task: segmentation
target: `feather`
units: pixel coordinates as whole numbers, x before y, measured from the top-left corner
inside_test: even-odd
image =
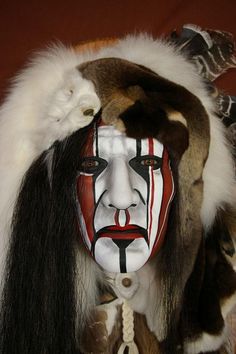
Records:
[[[234,123],[236,123],[236,96],[232,96],[228,95],[220,94],[217,98],[218,107],[220,116],[227,127]]]
[[[204,78],[213,81],[218,77],[224,73],[227,69],[236,67],[236,59],[234,55],[235,46],[232,34],[223,31],[209,30],[202,30],[200,27],[192,25],[184,25],[182,30],[179,35],[176,31],[171,34],[171,41],[183,52],[188,54],[189,58],[195,65],[199,74]]]

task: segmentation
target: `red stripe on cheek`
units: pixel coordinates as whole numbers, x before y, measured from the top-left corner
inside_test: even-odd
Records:
[[[88,236],[91,242],[94,237],[93,222],[95,207],[95,199],[93,181],[93,177],[91,176],[80,175],[77,179],[77,196],[80,206],[84,220]],[[94,131],[95,133],[94,127],[92,127],[89,132],[85,145],[83,149],[83,158],[94,156],[94,145],[96,144]]]
[[[166,149],[164,149],[163,156],[163,161],[161,171],[162,169],[163,183],[163,193],[160,213],[159,218],[159,223],[158,227],[157,236],[158,236],[154,245],[153,248],[152,255],[158,249],[159,249],[162,244],[164,240],[165,235],[168,221],[168,217],[171,199],[172,197],[173,199],[174,188],[173,179],[171,169],[169,165],[169,158],[168,153]]]
[[[95,207],[94,202],[95,198],[93,188],[93,178],[90,176],[84,176],[82,175],[78,177],[77,182],[77,195],[78,199],[84,219],[89,239],[92,241],[94,237],[93,222]]]

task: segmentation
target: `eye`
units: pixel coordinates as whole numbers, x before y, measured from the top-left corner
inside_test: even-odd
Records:
[[[99,165],[99,161],[90,159],[91,160],[85,160],[81,163],[81,167],[84,169],[88,169],[98,167]]]
[[[141,165],[148,167],[150,166],[152,167],[156,167],[158,165],[159,168],[159,163],[156,159],[152,158],[148,158],[140,160]]]
[[[157,170],[157,169],[161,168],[162,164],[162,158],[152,155],[147,155],[143,156],[135,157],[129,161],[130,166],[137,172],[143,170],[143,171],[148,170],[149,167],[152,167],[153,170]]]
[[[87,157],[82,159],[79,165],[79,170],[81,173],[93,175],[94,174],[99,174],[105,169],[107,165],[107,161],[98,157]]]

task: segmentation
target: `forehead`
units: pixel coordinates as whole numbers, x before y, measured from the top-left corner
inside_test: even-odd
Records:
[[[127,137],[125,134],[117,130],[112,126],[99,126],[97,132],[97,133],[94,137],[93,142],[94,148],[98,149],[98,156],[105,156],[124,155],[128,156],[145,155],[153,155],[162,156],[163,150],[163,146],[160,142],[153,138],[143,139],[139,140]]]

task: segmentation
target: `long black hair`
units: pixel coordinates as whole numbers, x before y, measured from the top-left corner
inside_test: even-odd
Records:
[[[13,216],[12,230],[1,309],[0,346],[1,354],[79,354],[78,339],[80,335],[77,331],[76,324],[77,320],[76,297],[76,255],[79,239],[76,213],[75,182],[81,152],[86,140],[91,125],[78,131],[62,142],[56,142],[49,150],[44,152],[31,166],[24,178]]]

